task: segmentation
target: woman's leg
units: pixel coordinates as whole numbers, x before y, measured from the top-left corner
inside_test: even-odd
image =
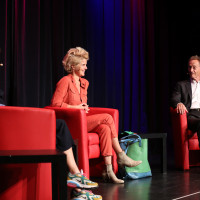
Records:
[[[96,127],[91,131],[94,131],[98,133],[100,142],[100,147],[101,153],[104,158],[105,168],[102,175],[104,180],[104,181],[108,182],[119,183],[124,183],[124,181],[120,179],[117,178],[113,171],[112,164],[112,141],[111,132],[109,126],[106,124],[105,123],[99,124],[99,119],[101,118],[97,117],[99,118],[95,121],[97,122]],[[94,126],[94,123],[96,122],[93,122],[92,126]],[[106,120],[101,120],[104,121]],[[94,121],[94,118],[93,119]]]
[[[95,115],[92,115],[87,117],[88,132],[92,131],[96,131],[97,133],[101,133],[102,137],[102,140],[100,137],[100,144],[103,144],[108,146],[112,146],[115,152],[118,153],[122,152],[118,139],[118,135],[116,131],[116,129],[112,116],[108,114],[99,114]],[[111,156],[112,154],[112,148],[110,148],[109,151],[110,154]],[[107,152],[103,152],[103,156],[109,155],[105,153]],[[111,137],[111,141],[110,143],[110,139]],[[104,126],[103,128],[101,127]],[[103,129],[105,130],[100,130]],[[105,133],[102,133],[103,132]],[[104,138],[106,139],[103,139]]]
[[[66,154],[67,165],[69,169],[70,173],[74,174],[79,173],[80,173],[80,172],[74,158],[73,152],[71,147],[70,149],[69,149],[65,151],[64,152],[65,156]]]
[[[88,132],[89,132],[97,128],[99,125],[104,124],[108,126],[110,130],[112,138],[118,137],[118,132],[117,134],[116,129],[112,116],[110,114],[102,113],[103,114],[98,114],[87,116],[87,124]]]
[[[108,114],[104,113],[103,114],[99,114],[88,116],[87,115],[87,120],[88,132],[94,131],[98,133],[100,138],[100,140],[101,152],[103,156],[107,156],[112,155],[112,146],[116,152],[117,153],[122,152],[122,150],[119,144],[118,137],[118,133],[117,135],[116,129],[112,116]]]
[[[105,165],[113,164],[112,163],[112,156],[104,156],[104,161]]]
[[[107,147],[107,150],[109,146],[109,152],[111,156],[112,154],[112,148],[113,148],[117,154],[117,160],[118,164],[122,166],[133,167],[138,165],[142,162],[140,161],[135,161],[128,157],[121,148],[118,139],[118,135],[116,131],[116,129],[112,116],[108,114],[100,114],[96,115],[93,115],[88,117],[88,126],[91,130],[92,127],[99,135],[104,135],[100,137],[100,145]],[[106,154],[106,151],[103,150],[106,148],[102,149],[101,150],[103,156],[108,156],[109,154]],[[101,137],[106,139],[102,140],[101,141]],[[111,139],[111,145],[110,143],[109,136]],[[95,124],[97,128],[95,130]]]
[[[74,142],[71,135],[67,125],[66,124],[64,120],[60,119],[56,119],[56,148],[61,151],[65,151],[71,148],[74,144]]]
[[[99,125],[98,125],[96,129],[94,131],[98,133],[99,136],[100,146],[101,155],[104,156],[105,159],[104,160],[106,159],[107,162],[111,161],[112,151],[112,143],[110,131],[109,127],[105,124],[101,124]],[[110,162],[109,164],[111,164]]]
[[[112,139],[112,146],[115,152],[118,153],[122,152],[121,145],[120,147],[119,141],[117,137],[113,138]]]

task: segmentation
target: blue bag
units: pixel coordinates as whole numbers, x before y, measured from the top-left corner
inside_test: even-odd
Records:
[[[121,138],[119,141],[121,147],[125,152],[127,155],[128,156],[134,160],[142,160],[142,163],[135,167],[125,167],[125,179],[137,179],[147,177],[152,175],[149,163],[147,158],[148,146],[148,140],[146,139],[141,139],[141,137],[137,134],[133,132],[127,131],[126,131],[121,134]]]

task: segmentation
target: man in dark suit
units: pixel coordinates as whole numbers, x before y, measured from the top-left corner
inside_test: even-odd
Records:
[[[172,93],[171,102],[171,106],[177,109],[177,113],[183,114],[183,113],[187,112],[188,128],[189,129],[194,132],[197,132],[198,138],[200,142],[200,57],[198,56],[191,56],[188,62],[188,71],[190,76],[190,80],[181,81],[177,83]],[[200,147],[200,143],[199,141],[199,145]]]

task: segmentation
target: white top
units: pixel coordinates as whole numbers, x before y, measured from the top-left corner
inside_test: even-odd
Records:
[[[191,109],[200,108],[200,81],[196,82],[195,80],[191,80],[192,96],[192,100]]]

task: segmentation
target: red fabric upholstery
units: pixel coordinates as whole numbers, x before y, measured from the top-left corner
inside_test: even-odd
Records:
[[[25,150],[56,149],[56,122],[55,113],[53,110],[38,108],[18,107],[2,106],[0,109],[0,150]],[[48,200],[52,199],[51,171],[51,167],[48,163],[46,164],[20,164],[0,165],[0,200],[8,200],[12,199],[23,200]]]
[[[88,152],[89,156],[87,157],[91,158],[89,159],[96,158],[100,157],[100,152],[99,143],[99,139],[98,134],[94,133],[88,133],[88,147],[89,145]]]
[[[187,118],[186,113],[181,115],[177,113],[176,109],[170,108],[171,117],[172,121],[172,127],[174,143],[175,159],[175,163],[177,168],[180,168],[184,170],[188,170],[191,166],[200,166],[200,153],[199,144],[198,140],[197,133],[193,133],[193,132],[187,129]]]
[[[99,140],[98,134],[96,133],[88,133],[87,130],[87,125],[86,114],[84,110],[65,108],[47,106],[48,107],[44,107],[47,108],[55,110],[56,114],[56,118],[65,120],[69,128],[71,134],[73,138],[78,145],[78,163],[79,169],[83,169],[83,170],[87,177],[94,176],[99,177],[101,176],[104,165],[103,159],[100,155]],[[117,109],[105,108],[100,108],[90,107],[90,112],[87,114],[90,115],[95,114],[106,113],[110,114],[113,118],[115,123],[117,132],[118,132],[119,114],[118,110]],[[114,171],[115,173],[118,171],[118,167],[114,150],[113,151],[113,158],[112,162]]]

